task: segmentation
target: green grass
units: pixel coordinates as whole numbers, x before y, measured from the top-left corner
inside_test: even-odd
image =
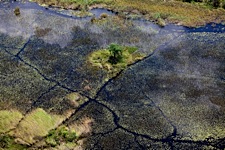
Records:
[[[59,149],[67,147],[73,148],[79,145],[77,142],[79,135],[91,131],[89,126],[89,122],[93,120],[87,119],[83,122],[77,126],[76,125],[69,127],[63,125],[59,126],[65,119],[65,116],[57,115],[53,115],[48,113],[41,108],[37,108],[28,114],[22,119],[23,115],[17,111],[0,111],[1,134],[0,135],[0,150],[4,149],[9,150],[20,150],[25,149],[30,146],[36,142],[35,148],[41,148],[38,146],[42,146],[50,148],[51,147],[55,147]],[[82,96],[77,93],[71,93],[66,96],[66,98],[71,101],[76,101],[77,104],[81,103],[85,100]],[[6,134],[5,132],[9,131],[11,129],[15,129]],[[19,124],[20,118],[22,120]],[[15,128],[16,124],[18,126]]]
[[[9,111],[11,110],[3,110],[1,111],[0,112],[0,133],[4,133],[10,130],[11,129],[15,128],[15,126],[19,123],[20,119],[24,116],[19,112],[14,110]]]
[[[143,13],[145,13],[148,19],[153,20],[160,18],[161,18],[168,22],[177,23],[188,26],[195,26],[202,25],[211,21],[221,21],[225,19],[225,10],[219,9],[211,9],[197,5],[188,3],[179,2],[173,1],[175,2],[160,2],[143,0],[139,1],[133,0],[123,0],[121,1],[117,1],[116,5],[115,3],[115,8],[116,8],[129,11],[129,10],[136,9]]]
[[[16,129],[12,133],[12,135],[23,140],[25,142],[29,144],[31,144],[35,142],[35,137],[42,137],[47,135],[50,130],[56,128],[62,121],[62,120],[61,116],[51,115],[44,111],[43,109],[39,108],[38,108],[26,116],[25,117],[20,123]]]
[[[16,143],[14,138],[8,135],[0,135],[0,150],[24,150],[28,148],[24,145],[18,144]]]
[[[104,49],[96,51],[95,51],[91,54],[90,54],[89,58],[89,62],[93,67],[107,71],[107,72],[109,76],[110,77],[114,76],[119,72],[127,67],[127,65],[131,64],[138,60],[142,59],[145,55],[137,52],[136,53],[137,49],[138,48],[134,47],[122,46],[122,56],[121,60],[118,63],[114,64],[110,63],[109,60],[111,55],[109,50],[108,49]]]
[[[55,146],[59,145],[63,142],[64,143],[76,142],[76,141],[78,137],[76,133],[77,132],[75,132],[71,130],[69,130],[69,128],[65,126],[62,126],[60,127],[55,130],[51,130],[47,136],[45,141],[46,141],[47,144],[54,147]]]

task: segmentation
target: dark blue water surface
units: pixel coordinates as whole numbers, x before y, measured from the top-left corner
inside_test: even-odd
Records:
[[[165,30],[177,31],[186,32],[208,32],[223,33],[225,32],[225,25],[221,24],[211,23],[207,24],[206,25],[201,27],[193,28],[183,26],[173,25],[175,24],[170,24],[164,27]]]

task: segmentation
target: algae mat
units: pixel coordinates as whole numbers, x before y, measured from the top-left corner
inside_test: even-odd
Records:
[[[225,115],[224,103],[225,99],[225,35],[221,33],[191,33],[165,30],[154,26],[145,26],[140,22],[129,20],[124,20],[116,16],[110,16],[94,23],[90,19],[74,19],[46,12],[42,10],[25,8],[21,9],[21,16],[14,16],[13,7],[0,9],[0,21],[0,118],[1,136],[0,145],[2,149],[39,149],[43,148],[48,149],[75,149],[195,149],[222,149],[225,145],[225,123],[224,119]],[[115,75],[109,77],[107,71],[100,68],[92,68],[88,62],[88,57],[93,52],[107,47],[111,43],[116,43],[126,46],[136,46],[138,51],[147,55],[143,59],[128,66],[122,71]],[[65,137],[51,138],[52,141],[46,141],[55,129],[56,134],[64,128],[69,131],[75,131],[79,137],[71,142],[65,141]]]

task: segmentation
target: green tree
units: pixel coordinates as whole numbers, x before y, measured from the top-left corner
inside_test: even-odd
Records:
[[[109,45],[108,49],[110,52],[111,56],[109,58],[109,62],[112,64],[116,64],[122,60],[122,47],[120,45],[113,43]]]
[[[217,8],[220,7],[221,3],[222,5],[222,0],[212,0],[212,3],[213,7]]]

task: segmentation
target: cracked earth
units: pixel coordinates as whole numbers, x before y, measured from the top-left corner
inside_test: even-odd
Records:
[[[18,133],[23,124],[36,109],[41,109],[50,114],[60,116],[57,123],[45,130],[55,129],[61,125],[69,126],[81,118],[88,117],[93,119],[92,130],[85,139],[82,149],[199,149],[223,149],[225,145],[225,132],[224,128],[225,106],[225,37],[224,33],[208,33],[204,32],[194,33],[170,31],[149,26],[141,22],[136,24],[129,20],[124,22],[123,27],[119,24],[111,25],[110,16],[104,24],[93,24],[87,19],[72,19],[34,9],[25,8],[21,10],[21,16],[15,16],[12,7],[0,9],[1,24],[0,25],[0,103],[0,110],[16,110],[23,114],[14,125],[0,132],[2,134],[10,134],[28,144],[28,149],[39,149],[38,144],[39,140],[26,139]],[[87,58],[93,51],[103,48],[113,42],[125,45],[137,46],[140,52],[147,54],[145,58],[130,65],[115,76],[109,79],[105,70],[92,68],[87,62]],[[78,93],[84,100],[77,106],[72,105],[64,98],[71,93]]]

